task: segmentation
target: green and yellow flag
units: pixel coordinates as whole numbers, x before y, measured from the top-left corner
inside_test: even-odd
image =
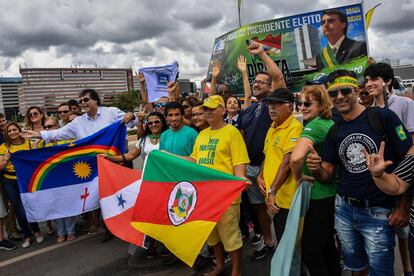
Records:
[[[380,3],[376,5],[372,8],[366,12],[365,17],[366,26],[366,30],[368,30],[368,28],[369,28],[372,17],[373,14],[376,8],[380,5],[382,4]]]

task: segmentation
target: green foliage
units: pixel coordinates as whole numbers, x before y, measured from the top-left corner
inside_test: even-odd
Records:
[[[120,109],[126,112],[133,111],[134,109],[135,108],[139,106],[142,101],[139,95],[139,92],[131,90],[130,91],[114,95],[111,100],[111,105]]]

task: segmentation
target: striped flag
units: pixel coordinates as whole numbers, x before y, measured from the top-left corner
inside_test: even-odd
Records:
[[[123,240],[137,245],[144,248],[144,235],[132,227],[130,223],[136,199],[140,189],[141,183],[141,171],[126,168],[98,156],[98,171],[99,193],[101,210],[104,221],[107,227],[114,235]]]
[[[187,264],[192,266],[197,256],[220,217],[240,194],[245,187],[245,181],[240,178],[190,162],[160,151],[152,151],[147,158],[144,168],[142,183],[131,222],[132,226],[142,232],[162,242],[170,251]]]
[[[301,276],[301,247],[304,219],[309,205],[311,186],[308,182],[302,182],[296,191],[288,216],[284,233],[275,253],[272,258],[271,265],[271,276],[277,276],[284,275],[297,276]]]

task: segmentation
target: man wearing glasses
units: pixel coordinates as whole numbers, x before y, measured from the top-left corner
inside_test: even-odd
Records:
[[[255,225],[255,235],[251,243],[258,246],[252,257],[259,260],[269,254],[273,253],[275,246],[271,233],[271,222],[265,202],[265,194],[261,193],[256,180],[260,171],[260,167],[264,159],[263,153],[265,136],[272,122],[268,110],[268,104],[262,100],[271,94],[274,89],[286,87],[282,72],[264,50],[262,45],[252,41],[248,48],[250,54],[259,56],[267,69],[267,72],[262,71],[257,73],[253,84],[253,94],[258,101],[253,103],[241,113],[241,117],[240,128],[243,133],[248,152],[250,163],[247,167],[247,177],[251,180],[253,184],[251,188],[247,190],[248,198],[254,209],[255,213],[252,217]]]
[[[59,123],[60,127],[62,127],[69,123],[69,117],[71,114],[70,108],[68,103],[63,103],[58,106],[58,111],[57,111],[59,119]]]
[[[75,140],[87,137],[104,128],[120,120],[121,120],[129,127],[134,127],[137,121],[133,113],[130,112],[126,113],[115,107],[102,107],[98,93],[93,89],[85,89],[80,92],[79,98],[79,103],[82,109],[83,115],[77,117],[71,122],[59,129],[48,131],[24,131],[24,137],[31,138],[40,137],[47,143],[52,141],[67,140]]]
[[[322,182],[330,182],[338,166],[339,180],[335,208],[335,228],[340,239],[341,243],[345,267],[353,271],[355,275],[365,275],[368,269],[370,275],[394,275],[394,258],[395,234],[394,227],[389,225],[389,217],[395,205],[395,198],[384,193],[378,189],[373,180],[374,175],[370,175],[363,152],[363,148],[370,154],[377,152],[384,137],[387,141],[385,149],[386,160],[392,160],[395,164],[386,172],[391,172],[412,145],[411,137],[395,113],[387,109],[379,109],[377,114],[383,126],[383,136],[375,131],[368,117],[370,111],[358,102],[358,96],[356,92],[357,82],[355,73],[347,70],[338,70],[331,73],[328,77],[328,92],[333,104],[342,116],[341,120],[335,124],[325,138],[323,151],[321,158],[312,147],[307,158],[308,167],[316,179]]]

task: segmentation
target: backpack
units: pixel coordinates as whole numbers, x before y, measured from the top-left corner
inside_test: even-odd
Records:
[[[368,107],[368,121],[370,126],[374,131],[374,132],[380,136],[382,141],[388,142],[389,140],[385,132],[383,124],[380,117],[380,107],[376,106],[372,106],[374,107]],[[328,136],[329,134],[331,138],[334,142],[336,146],[337,143],[337,136],[341,125],[342,119],[337,121],[336,121],[329,130]]]

